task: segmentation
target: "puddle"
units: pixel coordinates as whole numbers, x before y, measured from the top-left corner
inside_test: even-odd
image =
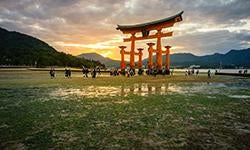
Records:
[[[233,95],[231,94],[237,92],[236,90],[241,90],[243,89],[248,90],[249,86],[229,85],[222,83],[173,83],[151,84],[143,83],[141,84],[136,84],[129,86],[85,86],[81,88],[59,88],[52,91],[49,95],[55,98],[60,98],[64,99],[74,97],[72,98],[78,97],[95,98],[99,98],[117,96],[127,96],[130,94],[141,96],[146,96],[154,94],[161,95],[181,94],[186,95],[190,95],[199,94],[206,95],[210,98],[216,98],[215,94],[226,95],[230,97],[239,98],[250,98],[250,96],[246,95]]]
[[[135,84],[131,86],[86,86],[80,89],[81,88],[59,88],[50,93],[50,96],[54,97],[67,98],[74,96],[77,97],[84,97],[89,98],[102,97],[123,96],[128,96],[129,94],[133,94],[141,96],[146,96],[152,94],[158,94],[163,95],[173,93],[186,93],[184,92],[183,92],[181,87],[174,84],[163,84],[159,85],[143,84]]]
[[[229,97],[234,98],[242,99],[246,99],[250,98],[250,95],[229,95]]]

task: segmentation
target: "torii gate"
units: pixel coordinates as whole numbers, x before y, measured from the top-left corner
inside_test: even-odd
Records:
[[[126,46],[119,46],[121,55],[121,70],[125,70],[125,66],[124,55],[129,53],[130,57],[130,66],[133,70],[135,67],[135,55],[139,55],[138,67],[141,68],[142,66],[142,48],[138,48],[138,53],[135,52],[135,41],[140,40],[155,39],[156,37],[157,41],[156,49],[153,49],[154,43],[147,43],[148,47],[149,46],[148,50],[149,54],[148,64],[148,68],[152,68],[153,66],[153,53],[156,53],[156,66],[158,70],[162,70],[162,54],[165,53],[166,55],[166,69],[169,69],[170,65],[170,50],[171,46],[165,46],[166,50],[167,51],[162,51],[161,40],[162,37],[169,37],[173,35],[173,31],[164,33],[163,34],[162,29],[174,26],[175,23],[178,22],[182,21],[182,17],[183,11],[171,17],[170,17],[155,21],[141,24],[131,25],[117,25],[116,29],[122,31],[123,34],[131,34],[131,38],[126,38],[125,37],[124,42],[130,42],[131,40],[131,50],[128,52],[125,51]],[[150,31],[151,31],[156,29],[157,33],[156,34],[150,35]],[[142,37],[136,37],[135,34],[140,32],[142,33]]]

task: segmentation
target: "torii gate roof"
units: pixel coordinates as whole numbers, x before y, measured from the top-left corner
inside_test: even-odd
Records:
[[[150,22],[143,23],[139,24],[131,25],[117,25],[117,30],[121,30],[124,33],[136,32],[140,32],[144,30],[151,31],[149,30],[154,30],[154,27],[158,26],[167,27],[174,26],[172,25],[176,22],[178,22],[182,21],[182,16],[181,16],[184,12],[185,11],[181,11],[181,12],[173,16],[166,18]],[[166,26],[164,26],[164,24],[169,24]]]

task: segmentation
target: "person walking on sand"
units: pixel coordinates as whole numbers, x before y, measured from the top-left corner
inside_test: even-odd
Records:
[[[171,75],[172,77],[174,73],[174,69],[172,69],[171,71]]]
[[[199,71],[199,70],[197,69],[196,74],[198,77]]]
[[[209,68],[208,73],[208,78],[211,78],[211,72]]]
[[[95,67],[93,70],[92,78],[96,78],[96,72],[97,72]]]
[[[68,77],[71,78],[71,69],[68,69]]]
[[[85,68],[85,76],[88,78],[89,69],[87,68]]]
[[[98,74],[101,75],[101,70],[99,66],[98,65],[97,70]]]
[[[65,74],[64,72],[65,78],[68,78],[68,71],[66,67],[65,69]]]
[[[83,77],[87,77],[88,79],[88,68],[85,68],[84,65],[82,69]]]
[[[55,69],[51,67],[50,74],[51,79],[55,78]]]

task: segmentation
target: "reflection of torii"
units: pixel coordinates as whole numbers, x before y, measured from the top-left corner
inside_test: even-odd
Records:
[[[172,36],[173,32],[168,32],[164,33],[163,34],[162,29],[166,28],[171,27],[177,22],[178,22],[182,21],[182,17],[183,11],[181,12],[168,18],[163,19],[151,22],[143,23],[144,24],[128,25],[120,25],[115,29],[122,31],[123,34],[131,34],[131,38],[126,38],[125,37],[124,42],[130,42],[131,40],[131,50],[128,52],[125,51],[126,46],[120,46],[121,52],[120,50],[121,56],[121,70],[125,70],[125,66],[124,55],[129,53],[130,57],[130,67],[134,69],[135,67],[135,61],[134,59],[135,55],[139,55],[138,67],[141,68],[142,66],[142,60],[141,62],[142,54],[142,48],[138,48],[138,53],[135,52],[135,42],[136,40],[157,39],[157,43],[155,51],[154,48],[153,50],[154,43],[148,43],[149,49],[149,60],[152,60],[153,53],[155,52],[156,53],[157,61],[156,66],[160,71],[162,68],[162,54],[165,53],[167,58],[166,63],[166,68],[169,69],[170,63],[169,57],[170,51],[171,46],[165,46],[166,50],[167,51],[162,51],[161,42],[161,38],[163,37],[167,37]],[[149,61],[148,67],[151,68],[153,65],[153,61]],[[153,31],[151,30],[155,30],[158,32],[155,34],[150,35],[150,31]],[[143,35],[139,37],[135,36],[136,32],[137,33],[141,33]]]
[[[169,85],[169,83],[165,83],[160,85],[144,84],[139,84],[135,86],[135,85],[127,87],[125,86],[121,86],[120,90],[121,88],[120,94],[121,96],[125,96],[129,94],[137,94],[142,96],[145,95],[155,94],[157,93],[162,94],[166,94],[170,91],[168,91],[170,83]]]

